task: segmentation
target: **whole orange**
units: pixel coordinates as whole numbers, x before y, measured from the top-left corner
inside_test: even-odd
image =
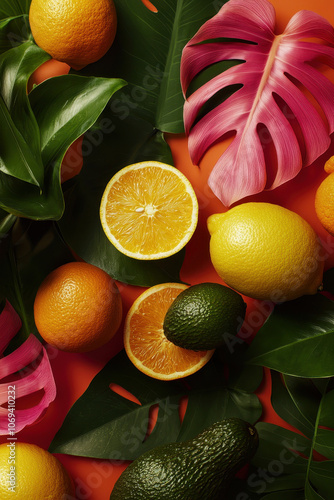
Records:
[[[32,0],[29,12],[29,23],[36,44],[57,60],[66,63],[75,69],[79,69],[100,59],[110,48],[115,38],[117,26],[117,15],[113,0]]]
[[[47,276],[41,284],[37,292],[34,303],[34,316],[36,326],[40,334],[46,342],[64,351],[79,352],[86,352],[94,350],[108,342],[115,334],[120,326],[122,315],[122,300],[117,286],[113,279],[103,270],[93,265],[83,262],[71,262],[58,267]]]
[[[316,192],[315,201],[315,208],[317,216],[321,223],[324,228],[334,237],[334,155],[325,163],[324,170],[329,174],[321,183],[318,188]]]

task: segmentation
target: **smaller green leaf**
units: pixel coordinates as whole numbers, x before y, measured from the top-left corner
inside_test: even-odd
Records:
[[[0,142],[2,146],[0,154],[0,170],[6,174],[17,178],[25,182],[40,186],[40,180],[37,179],[35,173],[41,171],[40,163],[35,158],[30,148],[14,124],[6,106],[1,96],[0,97],[0,120],[2,124],[0,131]]]
[[[305,500],[304,490],[285,490],[284,492],[280,491],[281,492],[277,492],[271,493],[262,497],[261,496],[261,500],[282,500],[282,495],[284,495],[284,500]]]
[[[313,486],[311,485],[309,481],[307,481],[305,485],[305,498],[308,500],[325,500],[327,499],[317,493]]]
[[[264,422],[260,422],[256,424],[259,435],[259,448],[252,462],[256,466],[268,468],[268,464],[272,464],[278,462],[282,474],[293,473],[306,473],[308,461],[304,457],[308,457],[311,449],[311,440],[301,435],[279,426]]]
[[[320,419],[319,420],[319,425],[323,427],[333,428],[334,430],[334,414],[333,410],[334,406],[334,390],[332,389],[324,395],[322,403]]]
[[[184,380],[178,380],[169,382],[156,380],[139,372],[129,360],[123,350],[111,360],[93,380],[84,394],[73,406],[66,417],[64,422],[51,444],[50,451],[54,452],[101,458],[132,460],[153,447],[170,442],[183,441],[194,436],[213,423],[229,416],[242,417],[253,423],[260,416],[262,409],[258,399],[255,395],[231,390],[226,387],[221,369],[219,374],[218,364],[206,365],[201,371],[202,377],[194,375]],[[146,436],[151,406],[159,406],[158,417],[152,432]],[[112,389],[115,384],[136,397],[140,405],[123,397]],[[181,427],[179,412],[180,402],[184,397],[188,398],[185,416]],[[212,389],[204,390],[203,379]],[[97,416],[95,408],[100,407]]]
[[[270,463],[265,472],[261,469],[258,469],[251,473],[250,473],[248,482],[256,492],[261,493],[281,492],[284,495],[286,490],[303,490],[305,482],[305,473],[284,474],[280,474],[280,470],[284,467],[284,463],[280,464],[277,460]]]
[[[217,350],[208,364],[198,372],[187,378],[187,382],[190,388],[187,405],[187,410],[184,417],[180,433],[177,440],[182,441],[195,437],[199,431],[224,418],[237,417],[254,424],[260,417],[262,413],[262,406],[258,398],[249,388],[249,382],[242,374],[244,370],[249,374],[247,367],[239,367],[240,378],[229,377],[227,381],[223,374],[223,365],[220,359],[219,352]],[[254,379],[259,382],[257,377]],[[205,413],[202,408],[206,409]]]
[[[43,162],[46,167],[57,163],[63,156],[68,148],[75,140],[89,129],[96,121],[105,107],[112,95],[126,84],[125,80],[94,77],[85,77],[74,75],[64,75],[48,79],[33,89],[29,95],[31,105],[36,117],[41,133],[41,150]]]
[[[322,295],[307,296],[275,306],[274,310],[253,340],[246,355],[246,361],[251,364],[265,366],[285,374],[309,378],[330,377],[334,375],[334,366],[333,362],[334,354],[334,302]]]
[[[109,459],[133,460],[141,454],[156,445],[175,441],[180,429],[179,408],[179,402],[181,398],[187,391],[181,382],[176,381],[168,383],[150,378],[138,371],[130,361],[124,351],[122,351],[109,362],[93,380],[84,394],[73,406],[66,417],[62,426],[56,435],[49,449],[52,452]],[[146,438],[150,416],[150,410],[153,405],[159,405],[158,418],[153,432]],[[113,391],[111,384],[121,387],[133,395],[139,400],[140,404],[135,403]]]
[[[0,19],[18,16],[24,14],[28,14],[29,8],[31,1],[32,0],[3,0],[1,1],[0,10]]]
[[[28,15],[22,15],[20,16],[7,18],[0,21],[0,54],[12,48],[24,43],[29,40],[31,36],[28,19]]]
[[[308,437],[312,439],[318,410],[322,395],[314,385],[312,380],[281,375],[276,372],[272,372],[272,395],[271,399],[274,410],[286,421],[304,433]]]
[[[329,459],[334,459],[334,431],[328,429],[318,428],[315,442],[314,446],[317,452],[318,452],[325,457]]]
[[[332,498],[334,489],[334,461],[333,460],[320,462],[313,461],[311,465],[310,470],[309,476],[310,480],[321,496],[322,495],[326,500]]]

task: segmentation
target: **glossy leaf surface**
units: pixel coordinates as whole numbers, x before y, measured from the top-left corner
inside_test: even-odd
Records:
[[[322,427],[330,410],[334,392],[333,379],[314,380],[290,377],[282,377],[273,372],[272,404],[277,414],[296,429],[296,431],[281,427],[273,424],[260,422],[256,425],[260,439],[259,449],[253,460],[254,474],[253,488],[255,492],[268,495],[259,497],[268,499],[289,498],[293,499],[306,498],[329,500],[334,487],[333,462],[333,455],[334,433],[333,429],[326,429],[326,445],[320,442],[324,431]],[[267,470],[266,476],[261,475],[260,470]],[[321,454],[314,456],[314,451]],[[306,432],[306,436],[301,431]]]
[[[307,296],[275,306],[274,310],[265,323],[259,330],[251,344],[246,356],[249,363],[268,367],[289,375],[304,377],[329,377],[334,375],[333,357],[334,353],[334,302],[321,294]]]
[[[148,122],[155,128],[163,132],[180,133],[184,132],[182,111],[183,107],[183,99],[180,81],[180,67],[181,53],[184,46],[195,33],[203,22],[216,13],[216,7],[215,2],[204,2],[200,0],[153,0],[154,11],[149,10],[140,0],[115,0],[118,19],[118,27],[115,42],[106,56],[96,63],[85,68],[81,74],[99,74],[104,76],[122,78],[128,82],[128,86],[120,93],[113,106],[114,113],[118,116],[123,116],[129,113]]]
[[[241,389],[232,387],[224,382],[220,364],[212,360],[201,371],[202,377],[187,376],[186,385],[183,380],[170,382],[155,380],[139,372],[131,363],[123,350],[106,365],[93,380],[84,394],[72,407],[50,446],[49,451],[100,458],[132,460],[147,450],[164,443],[187,439],[194,436],[217,420],[230,416],[238,416],[254,423],[260,416],[262,409],[257,397]],[[189,398],[183,425],[180,420],[180,402],[183,397]],[[205,397],[204,380],[210,383],[212,398]],[[152,431],[153,418],[151,412],[153,406],[160,408]],[[131,396],[136,398],[135,402],[122,394],[122,389],[127,391]],[[99,413],[95,412],[98,405]]]

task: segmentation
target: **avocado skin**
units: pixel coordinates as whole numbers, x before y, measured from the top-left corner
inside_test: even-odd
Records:
[[[110,500],[228,500],[226,494],[229,486],[235,475],[254,455],[258,446],[258,435],[256,429],[250,424],[240,419],[232,418],[217,422],[192,439],[184,442],[169,444],[157,447],[145,453],[129,465],[118,479],[110,496]]]

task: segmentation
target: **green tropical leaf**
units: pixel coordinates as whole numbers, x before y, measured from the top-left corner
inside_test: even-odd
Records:
[[[0,171],[25,182],[33,184],[41,188],[43,183],[44,175],[44,169],[40,152],[40,138],[38,126],[31,108],[27,94],[27,85],[29,76],[38,66],[47,60],[49,56],[32,42],[27,42],[0,55],[0,112],[2,125],[0,133],[0,139],[2,146],[0,156]]]
[[[12,17],[0,20],[0,54],[8,50],[24,43],[30,40],[32,40],[29,23],[27,15],[19,15],[21,16]]]
[[[319,493],[323,498],[328,499],[332,498],[333,493],[334,489],[334,460],[327,460],[329,461],[317,462],[313,461],[310,470],[310,480]]]
[[[183,133],[183,106],[184,100],[181,89],[180,80],[180,66],[181,54],[184,46],[206,20],[213,16],[218,10],[215,2],[206,3],[201,0],[158,0],[152,1],[157,11],[153,12],[146,8],[140,0],[115,0],[118,19],[118,27],[115,42],[107,55],[98,62],[84,69],[84,73],[119,77],[125,79],[129,83],[128,87],[121,92],[113,104],[113,112],[120,117],[130,113],[143,119],[162,132]]]
[[[33,89],[29,95],[31,105],[35,114],[40,131],[41,139],[41,151],[43,162],[47,169],[59,163],[62,159],[70,144],[85,132],[94,124],[114,93],[126,84],[124,80],[95,77],[85,77],[74,75],[62,75],[45,81]]]
[[[334,366],[333,362],[334,356],[334,305],[333,301],[318,293],[317,295],[307,296],[275,306],[274,310],[253,340],[246,355],[247,363],[265,366],[289,375],[311,378],[330,377],[334,375]]]
[[[271,400],[274,410],[288,423],[301,431],[309,438],[313,436],[318,410],[321,400],[322,394],[315,386],[312,380],[308,379],[293,377],[282,375],[276,372],[272,372],[272,381],[273,387]]]
[[[334,483],[333,465],[334,449],[334,429],[323,428],[324,423],[332,422],[333,417],[330,413],[334,396],[333,379],[313,380],[282,376],[272,373],[273,382],[272,391],[272,398],[273,406],[279,416],[295,427],[296,431],[291,430],[268,423],[261,422],[256,425],[260,439],[259,448],[252,462],[253,470],[254,466],[258,468],[255,472],[254,479],[258,479],[257,485],[253,484],[255,491],[260,492],[258,488],[262,485],[261,493],[269,493],[262,498],[278,498],[278,491],[283,499],[293,494],[291,490],[295,488],[295,493],[303,493],[303,498],[318,500],[331,500]],[[266,480],[258,473],[262,470],[266,471]],[[318,459],[314,460],[314,452],[318,453]],[[303,435],[300,431],[306,432],[307,436]],[[262,477],[262,483],[258,480]],[[273,496],[277,491],[277,497]]]
[[[133,460],[146,451],[162,444],[188,439],[189,435],[196,435],[208,425],[229,415],[244,416],[253,423],[261,413],[261,406],[255,395],[251,395],[251,403],[248,407],[248,393],[243,400],[240,390],[238,402],[242,402],[241,408],[237,405],[230,405],[228,390],[221,390],[225,385],[221,371],[217,380],[217,367],[213,359],[201,371],[202,375],[212,386],[213,398],[206,398],[206,405],[203,406],[203,378],[191,376],[186,379],[169,382],[156,380],[139,372],[129,360],[124,351],[122,351],[109,362],[93,380],[86,391],[71,408],[49,448],[51,452],[110,459]],[[150,420],[152,407],[159,407],[156,423],[151,433],[147,436],[148,425]],[[181,426],[179,414],[180,399],[188,397],[186,413]],[[119,386],[137,398],[140,404],[120,395]],[[99,406],[99,412],[95,411]]]
[[[28,14],[31,0],[1,0],[0,11],[0,19],[18,16],[24,14]]]
[[[174,282],[180,282],[179,272],[184,258],[184,250],[171,257],[154,261],[142,261],[130,258],[119,252],[109,241],[104,233],[100,222],[99,209],[102,195],[109,180],[119,169],[127,165],[141,161],[154,160],[172,164],[172,155],[162,133],[152,128],[150,124],[131,115],[122,120],[114,116],[111,110],[113,98],[94,128],[85,135],[83,143],[83,167],[79,175],[69,182],[65,194],[66,207],[64,215],[59,222],[59,226],[64,238],[72,249],[83,259],[105,270],[116,279],[122,282],[140,286],[151,286],[155,284],[169,281]]]

